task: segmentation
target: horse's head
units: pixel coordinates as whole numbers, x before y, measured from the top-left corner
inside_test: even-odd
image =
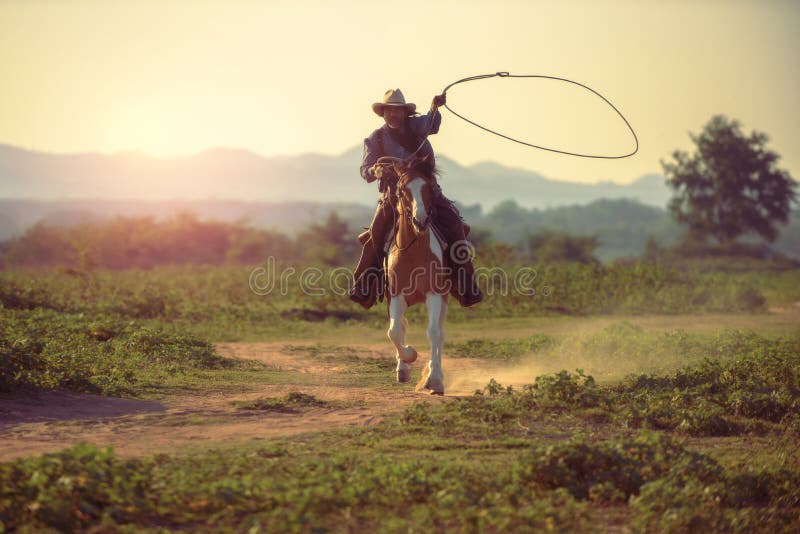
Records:
[[[432,222],[433,199],[435,192],[436,179],[435,168],[430,162],[429,158],[419,158],[407,163],[395,163],[394,168],[399,178],[397,184],[398,206],[402,216],[407,216],[415,232],[419,233],[427,230]]]

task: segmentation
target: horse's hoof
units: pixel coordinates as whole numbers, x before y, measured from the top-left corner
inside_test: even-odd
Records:
[[[425,390],[429,390],[430,395],[444,395],[444,388],[442,380],[429,378],[425,383],[423,387]]]
[[[405,383],[409,381],[411,377],[411,370],[409,369],[398,369],[397,372],[397,381],[400,383]]]
[[[406,350],[411,353],[408,356],[404,349],[400,351],[400,360],[404,363],[409,364],[414,362],[418,359],[418,354],[416,350],[412,347],[407,347]]]

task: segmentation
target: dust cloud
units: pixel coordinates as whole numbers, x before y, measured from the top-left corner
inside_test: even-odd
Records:
[[[688,362],[687,356],[670,341],[668,333],[648,331],[626,322],[614,323],[602,322],[574,332],[562,332],[555,336],[551,346],[505,361],[496,361],[479,358],[463,358],[451,353],[449,358],[446,344],[443,359],[446,394],[451,395],[469,395],[484,388],[492,378],[503,386],[513,386],[516,390],[527,384],[533,384],[537,376],[566,370],[573,373],[578,369],[591,376],[599,383],[610,383],[619,381],[628,375],[646,373],[660,373],[673,370]]]

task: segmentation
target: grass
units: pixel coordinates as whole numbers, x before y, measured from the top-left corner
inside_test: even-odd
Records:
[[[52,389],[129,397],[156,398],[171,394],[188,393],[195,391],[238,391],[243,385],[263,383],[303,383],[302,375],[257,362],[223,358],[206,339],[180,333],[180,329],[167,325],[153,327],[138,321],[125,321],[45,310],[0,310],[0,392],[40,389]]]
[[[381,530],[490,531],[521,530],[604,531],[622,523],[643,531],[676,532],[699,529],[709,532],[790,532],[798,527],[800,470],[793,439],[725,438],[726,447],[696,437],[685,441],[668,433],[634,431],[614,419],[599,425],[586,416],[585,408],[603,406],[617,411],[620,390],[599,387],[586,375],[561,373],[540,377],[531,388],[517,392],[492,382],[476,396],[434,405],[420,402],[406,409],[402,417],[368,429],[350,428],[264,442],[241,443],[195,453],[125,460],[91,446],[78,446],[61,452],[0,465],[0,520],[6,528],[77,530],[89,529],[150,531],[196,529],[266,531],[324,531]],[[316,404],[319,400],[295,393],[267,402],[267,407]],[[697,387],[712,383],[727,370],[713,376],[696,366]],[[785,374],[774,369],[763,374],[785,383]],[[754,350],[744,360],[764,358]],[[679,375],[653,378],[674,381]],[[744,348],[757,349],[752,339]],[[633,393],[643,386],[628,384]]]
[[[249,279],[251,269],[240,267],[211,267],[185,266],[139,271],[11,270],[0,272],[0,301],[6,309],[50,309],[68,313],[95,312],[110,316],[218,326],[213,337],[219,340],[230,339],[216,334],[240,335],[251,328],[266,334],[304,323],[373,323],[386,315],[382,309],[365,312],[342,295],[326,288],[336,271],[323,271],[318,289],[323,289],[322,294],[293,285],[261,295],[251,290]],[[740,312],[762,312],[771,304],[761,293],[766,289],[773,298],[785,292],[795,295],[800,270],[788,271],[776,276],[768,272],[744,277],[740,275],[687,272],[652,264],[595,266],[566,264],[562,265],[515,265],[502,267],[505,286],[495,278],[481,278],[487,298],[478,310],[451,309],[451,320],[456,322],[497,317],[604,314],[654,314]],[[309,266],[291,266],[298,270]]]
[[[0,530],[150,532],[190,530],[269,532],[420,531],[495,531],[790,532],[800,530],[800,456],[795,445],[800,434],[800,342],[796,315],[765,313],[765,307],[795,303],[797,273],[708,276],[696,273],[683,282],[673,271],[646,267],[542,268],[539,279],[560,288],[553,301],[489,300],[479,311],[454,310],[446,327],[445,360],[453,377],[470,367],[515,378],[511,388],[501,375],[482,381],[479,394],[414,404],[372,427],[350,427],[275,439],[198,444],[179,453],[130,459],[89,444],[0,464]],[[25,389],[52,388],[149,398],[220,393],[232,395],[256,391],[263,385],[282,385],[286,394],[235,401],[234,417],[300,417],[315,406],[337,411],[345,404],[310,396],[311,386],[393,388],[393,363],[383,307],[350,318],[332,312],[322,322],[288,310],[310,308],[312,302],[296,295],[255,297],[246,286],[246,273],[236,269],[177,268],[119,273],[2,273],[0,321],[1,385],[12,396]],[[220,356],[208,340],[277,340],[309,373]],[[152,414],[142,418],[155,424],[195,425],[220,423],[219,415],[163,418]],[[412,312],[409,341],[426,352],[424,310]],[[312,303],[329,312],[353,311],[348,302],[325,298]]]
[[[593,532],[608,530],[616,521],[647,531],[684,531],[699,527],[709,532],[753,532],[790,531],[797,526],[799,467],[778,459],[793,444],[772,442],[772,449],[763,447],[763,439],[725,438],[729,446],[722,450],[676,439],[662,433],[640,433],[612,424],[595,425],[573,410],[528,410],[519,405],[505,417],[497,417],[498,404],[509,394],[492,386],[496,393],[485,392],[467,402],[484,405],[479,410],[463,411],[463,400],[421,409],[422,403],[408,409],[405,417],[369,429],[351,428],[276,440],[233,444],[223,448],[180,455],[125,460],[91,446],[78,446],[61,452],[0,465],[0,519],[7,528],[78,530],[151,531],[196,529],[266,531],[326,531],[379,530],[389,532],[426,529],[440,531],[560,530]],[[546,402],[565,401],[553,395]],[[432,418],[420,422],[421,412]],[[496,414],[487,420],[486,409]]]
[[[480,317],[452,321],[448,318],[445,327],[445,342],[448,347],[478,339],[501,343],[508,338],[520,339],[539,335],[557,337],[595,333],[620,322],[626,322],[649,331],[670,331],[681,329],[689,333],[705,333],[717,331],[723,326],[735,329],[753,329],[764,335],[775,337],[789,335],[797,330],[798,314],[778,313],[736,314],[687,314],[674,315],[634,315],[620,314],[583,317],[557,316]],[[388,322],[384,308],[380,308],[374,321],[361,322],[290,323],[283,330],[275,326],[241,325],[237,327],[241,335],[232,335],[233,330],[227,329],[218,336],[213,335],[220,326],[205,324],[189,325],[184,329],[194,335],[205,335],[218,341],[237,341],[248,342],[271,341],[295,344],[311,340],[322,345],[331,346],[344,343],[353,348],[363,350],[364,345],[383,344],[390,347],[387,336]],[[409,318],[408,342],[424,351],[428,343],[426,335],[427,322],[424,307],[414,309],[419,313]]]

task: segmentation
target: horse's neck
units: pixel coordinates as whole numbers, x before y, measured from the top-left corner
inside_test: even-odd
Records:
[[[418,243],[422,236],[418,236],[409,217],[405,213],[400,213],[398,223],[396,239],[396,245],[402,250],[412,247]]]
[[[408,249],[422,252],[424,246],[428,246],[432,254],[442,262],[442,250],[438,241],[431,231],[430,221],[426,222],[427,228],[420,233],[416,232],[411,218],[416,217],[426,221],[430,215],[430,208],[426,206],[423,199],[422,190],[427,184],[426,180],[420,176],[412,179],[405,185],[412,196],[413,202],[410,213],[404,213],[402,206],[399,215],[399,223],[397,233],[397,246],[402,250]]]
[[[425,231],[417,234],[408,216],[400,214],[396,237],[391,246],[399,253],[405,255],[415,253],[420,254],[424,254],[426,249],[430,251],[440,262],[443,260],[443,252],[441,246],[430,225]]]

